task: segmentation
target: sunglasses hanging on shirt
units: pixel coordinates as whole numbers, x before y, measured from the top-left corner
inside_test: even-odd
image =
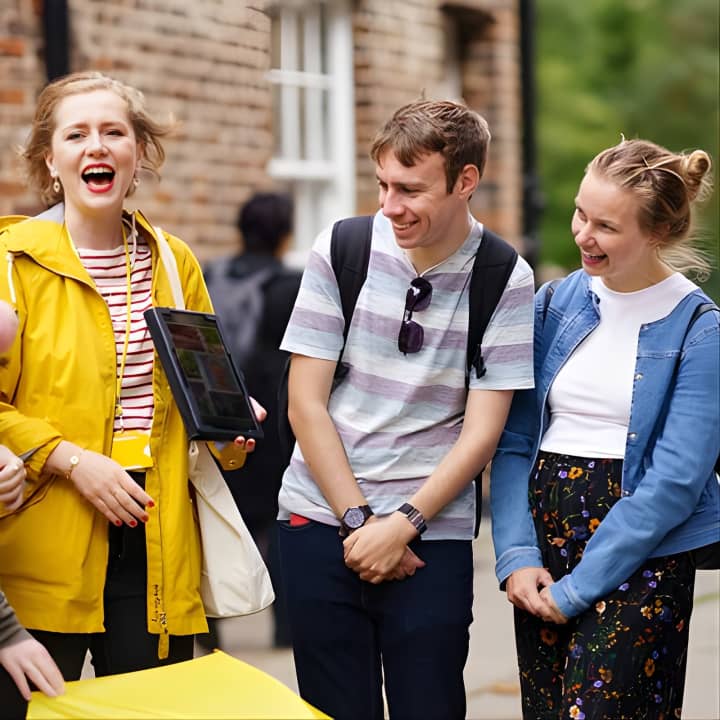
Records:
[[[398,337],[398,349],[405,354],[419,352],[423,345],[424,337],[424,331],[421,325],[414,321],[412,317],[414,312],[424,310],[429,306],[432,296],[432,286],[430,282],[421,276],[412,280],[406,294],[405,309]]]

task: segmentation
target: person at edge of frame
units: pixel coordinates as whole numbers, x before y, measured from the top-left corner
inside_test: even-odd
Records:
[[[64,683],[60,671],[43,645],[33,638],[20,624],[0,588],[0,698],[2,702],[2,716],[7,720],[25,718],[31,690],[36,687],[49,696],[54,697],[64,692]],[[22,503],[25,486],[26,471],[23,460],[12,453],[4,446],[0,446],[0,505],[9,511],[16,510]],[[6,352],[12,344],[17,333],[18,319],[11,306],[0,300],[0,353]],[[6,360],[0,356],[0,365]]]
[[[163,370],[154,364],[154,350],[143,314],[149,307],[174,305],[170,279],[160,259],[157,232],[140,211],[124,211],[124,201],[136,186],[141,170],[157,171],[165,157],[161,140],[168,129],[150,118],[140,91],[95,71],[60,77],[41,91],[24,154],[30,182],[51,207],[35,218],[0,218],[0,297],[13,305],[19,317],[19,332],[0,369],[0,414],[4,442],[17,455],[29,454],[21,508],[0,508],[0,584],[21,623],[46,647],[67,680],[78,680],[88,649],[98,676],[139,670],[193,658],[193,635],[208,630],[200,592],[201,541],[188,483],[188,438]],[[191,310],[212,311],[199,264],[185,243],[166,233],[164,237],[176,261],[187,308]],[[240,467],[255,441],[238,436],[218,453],[225,467]]]
[[[512,603],[525,720],[620,720],[681,717],[697,550],[720,540],[720,489],[713,468],[720,451],[720,322],[717,310],[694,314],[711,300],[684,272],[706,273],[709,263],[693,243],[694,205],[709,195],[711,162],[704,150],[678,154],[645,139],[625,140],[601,152],[588,164],[576,197],[571,229],[583,266],[554,287],[542,286],[535,301],[535,390],[517,393],[492,466],[490,494],[497,577]]]
[[[242,205],[238,213],[237,226],[242,239],[242,250],[235,255],[211,261],[204,267],[204,276],[215,310],[228,336],[235,363],[242,371],[255,399],[265,408],[272,419],[276,416],[278,385],[289,354],[279,349],[299,288],[301,273],[282,262],[292,242],[294,206],[290,194],[275,192],[256,192]],[[268,567],[276,597],[273,607],[273,647],[289,647],[291,643],[277,543],[277,497],[286,465],[279,447],[277,422],[265,423],[263,440],[247,459],[244,468],[223,473],[239,509]],[[222,621],[209,620],[210,634],[198,638],[205,647],[222,647]],[[243,307],[250,307],[255,312],[243,313]]]

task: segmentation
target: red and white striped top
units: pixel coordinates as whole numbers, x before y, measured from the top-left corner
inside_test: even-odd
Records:
[[[138,237],[131,272],[131,326],[121,392],[122,417],[115,417],[114,431],[131,430],[150,431],[154,407],[152,382],[154,347],[143,314],[152,305],[151,294],[152,269],[150,248]],[[77,248],[79,257],[108,306],[115,335],[117,365],[115,370],[119,376],[124,346],[127,316],[126,289],[127,291],[125,248],[121,246],[111,250]]]

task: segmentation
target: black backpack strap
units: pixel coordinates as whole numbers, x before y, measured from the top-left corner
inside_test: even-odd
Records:
[[[466,371],[465,378],[466,388],[469,388],[470,374],[474,368],[478,378],[483,376],[486,371],[481,351],[483,335],[508,282],[517,261],[517,252],[506,242],[497,235],[485,228],[482,239],[474,260],[470,281],[469,300],[469,316]],[[478,535],[482,512],[482,469],[475,479],[475,521],[474,536]]]
[[[466,386],[469,386],[470,373],[474,367],[477,378],[482,377],[486,371],[481,351],[481,346],[484,333],[499,301],[515,266],[518,255],[514,248],[496,234],[485,228],[482,240],[476,254],[471,275],[469,297],[469,319],[467,353]]]
[[[345,324],[343,334],[344,341],[346,341],[349,328],[359,294],[366,278],[370,254],[373,223],[373,216],[358,216],[344,219],[336,222],[332,228],[330,253],[332,266],[338,283]]]
[[[373,222],[373,216],[361,216],[340,220],[333,225],[331,236],[331,264],[337,280],[345,323],[343,333],[343,347],[334,374],[334,386],[347,373],[347,367],[341,361],[345,343],[353,314],[359,294],[366,277],[370,254]],[[291,358],[288,357],[278,387],[277,401],[279,449],[287,465],[290,461],[295,442],[295,437],[288,418],[288,383]]]
[[[697,319],[706,312],[715,310],[720,312],[720,308],[713,303],[703,303],[696,306],[696,307],[687,325],[683,340],[681,347],[684,346],[688,333]]]
[[[545,292],[542,317],[544,322],[547,312],[549,306],[551,302],[552,297],[557,287],[561,283],[562,278],[556,278],[549,282]]]

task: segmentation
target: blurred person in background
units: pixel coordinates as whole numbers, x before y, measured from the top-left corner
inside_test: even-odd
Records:
[[[20,624],[1,590],[0,591],[0,706],[4,720],[25,719],[31,689],[37,688],[49,696],[57,696],[63,692],[64,686],[62,675],[44,646],[34,639]],[[17,510],[23,502],[26,472],[23,461],[11,453],[5,446],[0,446],[0,505],[9,511]],[[6,352],[14,340],[18,326],[18,318],[9,303],[0,301],[0,353]],[[4,362],[4,358],[0,357],[0,365]]]
[[[213,261],[205,269],[205,280],[237,366],[241,369],[252,394],[267,410],[272,420],[264,425],[264,437],[241,471],[224,473],[239,509],[268,566],[275,590],[273,643],[277,648],[291,645],[278,557],[276,517],[278,508],[277,497],[286,463],[278,449],[278,433],[276,420],[278,385],[289,353],[279,349],[300,285],[301,273],[283,265],[283,258],[290,246],[293,226],[293,200],[287,193],[255,193],[240,209],[237,224],[242,240],[242,250],[233,256]],[[218,638],[212,637],[202,642],[216,646]]]
[[[535,390],[517,393],[492,466],[491,503],[497,577],[515,608],[515,631],[522,692],[523,715],[527,720],[673,718],[681,717],[697,551],[720,540],[720,491],[713,467],[720,451],[720,316],[708,297],[683,272],[707,272],[707,260],[693,245],[694,205],[710,193],[710,157],[702,150],[677,154],[646,140],[626,140],[598,154],[587,167],[576,198],[571,228],[583,266],[554,287],[543,285],[535,301]]]
[[[22,624],[47,648],[67,680],[78,679],[89,649],[97,676],[132,671],[193,658],[193,635],[207,630],[200,590],[201,546],[188,480],[188,437],[162,368],[154,362],[154,350],[142,312],[151,307],[174,305],[170,280],[160,258],[157,231],[139,211],[129,213],[122,208],[142,169],[157,171],[165,157],[161,140],[168,130],[148,116],[141,92],[95,71],[61,77],[41,91],[24,155],[31,185],[52,207],[35,218],[9,220],[0,235],[1,259],[0,297],[14,305],[19,317],[18,336],[0,369],[0,426],[3,442],[18,455],[34,450],[27,462],[27,476],[21,508],[0,511],[0,583]],[[183,242],[167,233],[164,238],[175,258],[187,309],[213,311],[197,259]],[[227,465],[240,466],[255,441],[239,437],[223,452]]]

